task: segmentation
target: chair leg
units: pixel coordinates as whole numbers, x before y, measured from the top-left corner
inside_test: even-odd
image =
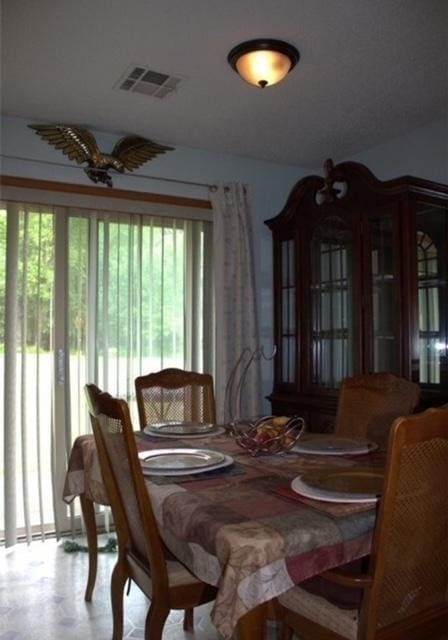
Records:
[[[94,503],[83,494],[81,493],[80,498],[82,513],[86,530],[88,551],[89,568],[88,569],[88,580],[85,593],[85,601],[90,602],[92,598],[92,595],[96,579],[98,551],[97,534],[94,507]]]
[[[183,630],[189,632],[193,632],[194,630],[194,608],[190,608],[185,610],[184,615],[183,626]]]
[[[121,561],[119,560],[114,567],[111,580],[111,597],[113,620],[113,633],[112,640],[122,640],[123,636],[123,598],[126,581],[129,577],[125,567]]]
[[[162,635],[165,622],[169,614],[169,609],[162,605],[158,605],[152,600],[146,619],[145,626],[145,640],[162,640]]]

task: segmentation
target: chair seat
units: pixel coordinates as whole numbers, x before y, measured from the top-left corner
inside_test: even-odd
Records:
[[[342,609],[320,596],[314,595],[297,586],[277,597],[280,603],[285,607],[300,615],[305,617],[320,625],[329,629],[343,637],[349,640],[356,640],[358,629],[358,609]]]
[[[172,587],[196,583],[200,584],[202,583],[198,578],[188,571],[186,567],[179,562],[169,560],[171,561],[167,561],[167,567],[169,583],[170,587]]]
[[[127,560],[131,568],[131,574],[133,579],[138,583],[140,587],[151,600],[153,589],[149,565],[129,550],[126,554]],[[173,560],[167,560],[166,564],[168,576],[169,586],[171,588],[179,587],[188,585],[192,586],[204,584],[200,580],[189,571],[184,565],[177,561]]]

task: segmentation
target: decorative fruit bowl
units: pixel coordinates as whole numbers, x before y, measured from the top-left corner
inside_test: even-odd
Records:
[[[278,454],[283,453],[291,449],[301,436],[305,428],[305,423],[302,417],[296,416],[289,417],[269,416],[265,416],[253,421],[236,421],[231,424],[232,435],[239,446],[248,451],[254,456],[264,453],[267,454]]]

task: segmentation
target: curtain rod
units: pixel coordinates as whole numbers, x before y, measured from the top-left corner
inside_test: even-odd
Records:
[[[132,173],[127,175],[133,178],[137,178],[183,184],[208,188],[216,186],[211,184],[165,177],[149,176],[142,174],[136,174]],[[85,168],[75,165],[69,165],[62,163],[56,162],[10,155],[0,154],[1,158],[44,164],[80,170]]]

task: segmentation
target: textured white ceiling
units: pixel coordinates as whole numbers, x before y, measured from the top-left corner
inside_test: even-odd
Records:
[[[308,167],[319,167],[325,157],[344,158],[442,117],[448,111],[448,0],[221,0],[3,0],[2,112],[36,121],[76,123],[119,134],[137,133],[169,145],[182,145]],[[245,84],[226,63],[227,52],[237,43],[257,37],[283,38],[299,48],[302,60],[282,84],[263,90]],[[121,92],[114,87],[131,63],[187,78],[178,92],[165,100]]]

